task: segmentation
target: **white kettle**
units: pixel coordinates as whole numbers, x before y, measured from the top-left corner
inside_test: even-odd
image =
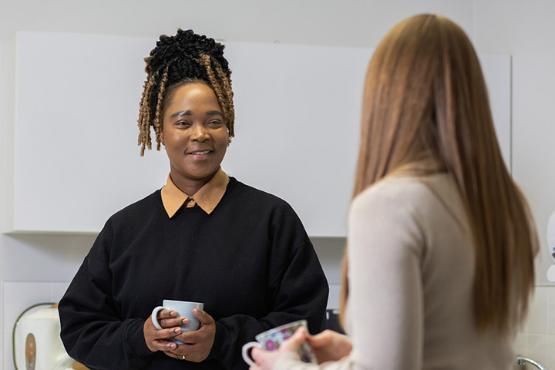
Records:
[[[25,310],[15,322],[13,334],[13,349],[14,363],[16,370],[57,370],[86,369],[69,357],[64,348],[60,338],[60,323],[57,305],[48,303],[31,306]]]

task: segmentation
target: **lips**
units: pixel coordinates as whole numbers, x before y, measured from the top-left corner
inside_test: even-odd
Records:
[[[208,160],[209,156],[214,152],[212,149],[196,149],[198,150],[193,150],[186,152],[187,156],[193,160],[198,161],[203,161]]]
[[[205,155],[209,154],[213,152],[213,150],[209,149],[204,149],[200,150],[194,150],[186,152],[186,154],[193,155]]]

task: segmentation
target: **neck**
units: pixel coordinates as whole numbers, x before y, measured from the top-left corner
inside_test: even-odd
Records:
[[[188,177],[178,173],[172,169],[170,171],[170,176],[176,187],[189,196],[192,196],[200,190],[206,183],[210,181],[217,172],[217,171],[205,178],[200,179]]]

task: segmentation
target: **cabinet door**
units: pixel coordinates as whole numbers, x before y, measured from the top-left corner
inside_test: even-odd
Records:
[[[20,33],[18,37],[17,63],[14,230],[21,231],[97,232],[112,213],[162,187],[169,169],[165,152],[147,151],[142,159],[138,154],[136,125],[139,101],[145,76],[143,60],[154,43],[152,39],[51,33]],[[226,54],[231,64],[236,108],[236,135],[222,166],[229,174],[248,184],[276,195],[288,201],[298,213],[310,236],[345,236],[347,211],[351,196],[358,142],[359,121],[364,73],[371,54],[370,49],[226,42]],[[500,124],[510,134],[510,69],[498,68],[511,65],[508,56],[485,57],[486,64],[496,74],[489,92],[493,95],[494,117],[507,119]]]
[[[137,122],[139,102],[145,75],[142,61],[152,44],[151,40],[91,35],[45,33],[19,33],[17,37],[17,61],[15,141],[15,204],[13,224],[15,231],[98,232],[110,215],[129,204],[142,198],[163,185],[169,169],[165,153],[149,152],[141,159],[137,144]]]
[[[344,236],[346,232],[346,218],[352,191],[358,143],[359,121],[363,81],[371,51],[366,49],[327,47],[315,47],[272,44],[230,43],[226,51],[233,69],[233,80],[237,105],[237,137],[231,145],[224,166],[230,173],[252,185],[282,197],[294,207],[311,236]]]

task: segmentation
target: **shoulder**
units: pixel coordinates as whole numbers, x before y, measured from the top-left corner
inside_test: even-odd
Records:
[[[271,230],[276,233],[301,232],[301,235],[305,233],[304,226],[300,218],[290,204],[283,199],[277,196],[248,185],[233,179],[231,184],[233,185],[232,193],[233,201],[235,205],[234,209],[260,225],[265,225]]]
[[[241,200],[244,204],[254,206],[259,209],[263,208],[271,210],[276,210],[293,211],[293,210],[289,203],[283,199],[277,196],[249,185],[243,183],[234,178],[230,178],[230,181],[234,189],[235,196]]]
[[[379,248],[380,254],[387,250],[391,255],[406,256],[409,251],[420,258],[425,253],[429,230],[428,229],[430,212],[436,212],[433,207],[437,207],[437,201],[427,185],[421,178],[397,175],[384,178],[363,191],[353,200],[349,213],[349,237],[354,248],[352,252],[356,259]]]
[[[451,175],[444,173],[440,173],[422,177],[400,176],[392,176],[382,179],[359,194],[352,202],[349,213],[349,223],[351,227],[361,225],[367,228],[373,225],[378,228],[383,228],[385,224],[395,224],[397,228],[403,227],[417,231],[423,234],[440,231],[437,228],[438,224],[448,225],[451,220],[460,225],[466,227],[465,209],[456,184]]]
[[[420,208],[433,200],[433,194],[422,178],[406,176],[390,176],[379,181],[366,189],[354,198],[351,207],[351,212],[357,213],[372,212],[390,212],[398,210],[412,210]]]
[[[160,190],[157,190],[144,198],[133,203],[114,213],[109,219],[107,223],[117,227],[119,226],[135,224],[141,224],[137,221],[143,220],[156,213],[162,207],[160,194]]]

